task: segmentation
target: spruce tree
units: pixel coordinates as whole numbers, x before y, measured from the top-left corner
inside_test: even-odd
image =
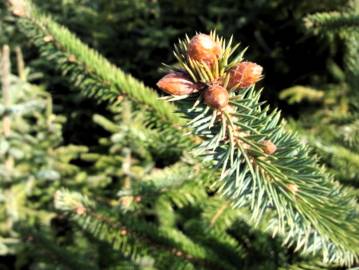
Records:
[[[10,54],[10,47],[6,45],[2,48],[1,60],[2,93],[0,97],[1,104],[0,108],[2,123],[1,127],[0,152],[1,205],[1,229],[2,235],[1,254],[15,254],[22,249],[22,231],[30,228],[37,223],[49,224],[54,216],[51,193],[62,186],[69,184],[64,181],[67,177],[74,179],[70,186],[81,186],[81,181],[85,180],[85,174],[75,165],[71,164],[71,160],[78,158],[81,152],[87,151],[87,148],[73,145],[61,146],[62,138],[61,130],[64,118],[53,113],[51,96],[42,88],[27,82],[28,70],[25,66],[20,48],[15,48],[18,76],[11,73]]]
[[[12,219],[7,233],[26,236],[29,242],[17,253],[36,258],[33,264],[36,268],[124,269],[324,269],[355,265],[359,251],[359,225],[355,191],[338,183],[314,153],[323,151],[307,132],[294,133],[291,129],[299,129],[293,121],[289,125],[282,119],[278,110],[269,108],[260,98],[264,89],[257,89],[256,84],[262,77],[262,67],[245,59],[246,48],[235,43],[235,38],[224,39],[215,32],[182,37],[174,47],[174,57],[178,62],[163,67],[164,76],[158,83],[159,88],[167,94],[158,95],[156,91],[115,66],[65,28],[24,0],[9,0],[9,6],[24,34],[39,50],[42,57],[54,65],[71,85],[83,94],[108,107],[111,116],[95,114],[92,120],[108,132],[88,153],[85,148],[70,146],[58,147],[61,134],[59,124],[56,132],[48,129],[53,120],[49,94],[40,91],[39,103],[46,101],[44,107],[35,106],[27,111],[22,99],[17,100],[20,110],[31,113],[30,119],[22,118],[29,126],[16,141],[21,142],[33,137],[27,160],[15,155],[16,145],[6,128],[13,110],[7,100],[8,71],[7,48],[3,54],[4,141],[15,145],[2,147],[5,170],[3,184],[5,193],[17,185],[22,188],[28,184],[28,177],[33,175],[33,184],[38,187],[36,199],[25,196],[26,205],[35,214]],[[329,27],[350,28],[356,25],[356,15],[346,14],[341,16],[317,14],[307,18],[307,26],[320,25]],[[301,87],[285,91],[283,97],[298,95],[321,100],[323,94],[314,89]],[[350,57],[346,80],[354,88],[357,65]],[[339,122],[355,126],[355,117],[351,111]],[[350,43],[351,35],[347,35],[348,56],[358,44]],[[38,92],[22,90],[26,102]],[[81,170],[70,162],[75,156],[82,165]],[[355,135],[349,134],[346,143],[355,145]],[[355,162],[355,153],[339,156]],[[39,217],[40,211],[49,211],[46,221]],[[21,179],[14,180],[9,171],[20,174]],[[314,150],[303,142],[303,137],[314,146]],[[4,209],[9,209],[11,202],[4,200]],[[55,215],[49,199],[54,199]],[[354,97],[349,108],[356,108]],[[23,164],[27,170],[16,168]],[[43,255],[48,253],[54,261]],[[41,248],[32,251],[33,245]]]

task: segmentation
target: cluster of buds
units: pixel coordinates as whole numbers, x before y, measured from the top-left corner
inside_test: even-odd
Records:
[[[215,78],[210,82],[205,82],[197,83],[192,81],[191,78],[184,70],[176,72],[170,72],[157,82],[157,86],[163,91],[169,94],[177,96],[188,95],[198,92],[202,94],[205,103],[209,106],[215,109],[222,110],[227,107],[229,100],[229,91],[249,87],[253,85],[262,78],[262,67],[254,63],[244,61],[236,64],[220,78]],[[213,66],[218,64],[222,56],[223,50],[220,43],[214,39],[210,35],[202,34],[196,34],[189,42],[187,48],[187,61],[197,62],[207,66],[209,70],[213,70]],[[224,81],[227,76],[229,76],[227,85],[224,85]]]

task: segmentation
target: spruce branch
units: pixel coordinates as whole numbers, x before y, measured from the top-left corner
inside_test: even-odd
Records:
[[[168,191],[172,191],[176,197],[182,197],[176,191],[187,184],[191,186],[186,188],[189,190],[195,186],[208,185],[212,181],[211,174],[212,173],[210,169],[202,168],[198,164],[186,163],[181,161],[163,169],[154,169],[151,173],[146,175],[139,181],[134,182],[132,188],[129,190],[124,189],[120,191],[118,195],[123,196],[127,195],[130,193],[134,195],[152,196],[156,196],[163,193],[166,197]],[[174,197],[169,196],[170,199],[174,199]],[[201,197],[200,195],[195,197]]]
[[[351,13],[329,12],[319,12],[305,17],[304,22],[307,29],[318,31],[341,31],[344,29],[354,29],[359,27],[359,15],[355,13]]]
[[[194,61],[188,54],[192,41],[187,38],[176,45],[174,53],[183,72],[187,72],[196,83],[202,84],[201,89],[197,92],[181,97],[167,98],[175,101],[190,120],[189,125],[194,134],[202,139],[202,143],[194,151],[195,155],[200,156],[221,171],[219,192],[232,202],[234,207],[248,206],[252,212],[252,220],[258,223],[267,209],[272,209],[275,214],[271,221],[271,229],[274,235],[278,233],[285,237],[284,243],[292,246],[306,254],[321,254],[325,262],[331,263],[352,264],[358,257],[359,248],[358,223],[354,198],[343,190],[324,169],[317,164],[316,158],[311,156],[309,148],[301,144],[296,135],[287,131],[282,122],[279,111],[270,109],[259,100],[261,92],[256,90],[253,86],[243,87],[236,85],[227,90],[229,97],[228,105],[220,106],[213,102],[206,101],[206,92],[212,91],[214,85],[227,86],[232,79],[234,66],[242,64],[243,52],[231,62],[228,55],[235,55],[233,51],[237,46],[232,49],[222,39],[211,33],[212,40],[221,44],[222,54],[209,70],[208,64]],[[162,83],[161,88],[167,86]],[[192,71],[193,75],[188,70]]]
[[[99,239],[108,243],[115,249],[120,251],[127,256],[134,258],[148,253],[156,258],[160,262],[164,259],[162,255],[165,254],[165,257],[178,265],[187,266],[196,265],[201,268],[206,266],[223,269],[234,269],[236,268],[223,261],[214,253],[212,253],[192,241],[179,231],[168,227],[156,227],[140,220],[126,215],[119,214],[119,219],[116,220],[101,213],[100,208],[92,201],[87,197],[75,192],[71,192],[63,189],[57,191],[55,195],[55,205],[56,209],[69,214],[72,219],[83,229],[97,236]]]
[[[136,103],[137,108],[147,112],[147,125],[152,128],[157,127],[170,134],[174,138],[176,142],[183,142],[184,138],[178,135],[184,123],[184,119],[180,117],[174,106],[158,98],[158,96],[155,91],[113,65],[98,53],[84,44],[67,29],[53,21],[50,17],[43,15],[27,0],[16,0],[25,3],[24,6],[26,11],[24,15],[19,16],[18,20],[20,27],[29,38],[39,49],[41,54],[50,61],[75,85],[80,89],[82,93],[95,99],[99,102],[107,102],[115,106],[119,105],[124,97]],[[14,8],[13,1],[9,1],[10,8]]]
[[[218,254],[223,260],[229,261],[234,264],[243,266],[245,259],[246,255],[247,255],[242,243],[226,232],[227,231],[215,230],[209,228],[207,223],[201,220],[195,219],[186,224],[186,230],[197,243],[201,243],[201,245],[205,246],[208,250],[212,250]]]
[[[210,35],[222,50],[221,57],[209,66],[204,62],[187,58],[188,38],[180,43],[175,49],[175,54],[182,69],[173,71],[187,74],[195,83],[199,83],[197,92],[187,96],[170,98],[178,101],[182,110],[190,121],[189,126],[193,135],[201,138],[201,144],[194,153],[212,166],[220,169],[222,174],[218,183],[222,184],[219,192],[232,202],[235,207],[249,206],[253,213],[253,219],[259,220],[267,209],[272,209],[277,215],[272,221],[273,231],[287,237],[285,243],[293,245],[304,253],[321,253],[325,261],[350,264],[357,259],[359,250],[358,226],[353,199],[344,192],[323,169],[316,165],[316,159],[310,156],[310,150],[301,144],[295,135],[288,133],[284,128],[278,111],[271,111],[259,101],[260,93],[250,86],[238,91],[239,84],[231,85],[229,94],[223,96],[222,103],[212,103],[217,100],[211,95],[207,96],[207,102],[212,104],[211,108],[203,103],[202,93],[211,82],[221,85],[221,91],[229,85],[229,73],[236,65],[241,63],[243,51],[234,56],[237,45],[233,47],[222,38],[218,38],[214,32]],[[176,139],[172,141],[181,141],[178,134],[186,130],[183,126],[186,122],[176,112],[175,107],[158,99],[156,94],[131,77],[114,67],[96,53],[85,46],[67,30],[32,9],[29,15],[19,19],[22,27],[38,47],[44,56],[52,60],[84,91],[97,99],[116,103],[118,96],[123,94],[152,112],[147,127],[160,126]],[[230,105],[225,108],[212,108],[219,107],[228,101]]]
[[[234,222],[238,220],[238,218],[244,219],[248,214],[243,211],[245,209],[231,208],[227,201],[217,196],[201,204],[202,211],[201,218],[208,223],[208,227],[210,230],[221,231],[225,231],[232,226]]]
[[[239,262],[245,258],[247,254],[243,246],[243,243],[228,233],[229,229],[233,227],[233,223],[239,219],[244,217],[243,212],[238,209],[231,208],[228,202],[216,196],[204,201],[200,204],[201,210],[202,208],[201,218],[195,221],[190,224],[190,229],[195,238],[202,238],[198,241],[203,241],[211,247],[214,242],[222,246],[221,248],[217,248],[217,250],[225,250],[223,256],[227,256],[228,255]],[[202,237],[203,233],[210,237]]]
[[[358,43],[359,35],[359,17],[354,0],[350,5],[350,10],[346,12],[319,12],[308,16],[304,19],[304,23],[307,29],[314,31],[314,33],[323,33],[329,35],[336,34],[344,41],[345,47],[344,62],[346,70],[346,74],[347,82],[352,89],[356,89],[359,81],[359,71],[358,67],[359,59],[359,47]],[[357,91],[352,91],[354,102],[358,100]]]
[[[315,89],[310,87],[303,86],[297,85],[299,86],[295,86],[282,90],[279,96],[279,98],[283,100],[287,100],[289,104],[299,103],[305,100],[311,102],[319,102],[323,100],[324,95],[324,91]]]
[[[46,261],[47,260],[51,261],[54,265],[62,265],[66,267],[66,269],[81,269],[98,270],[99,268],[86,258],[79,256],[59,245],[53,237],[48,237],[52,233],[49,231],[44,229],[36,230],[33,228],[27,227],[17,224],[16,228],[20,233],[22,237],[25,244],[29,244],[30,248],[37,247],[39,252],[42,260]]]
[[[314,259],[312,260],[311,260],[296,262],[292,264],[288,265],[284,268],[284,267],[279,268],[279,270],[333,270],[338,269],[338,266],[332,265],[334,266],[329,266],[320,262],[319,260]],[[356,268],[351,268],[351,270],[353,270]]]
[[[330,166],[330,170],[339,178],[342,183],[356,185],[359,174],[359,157],[357,145],[358,138],[355,134],[359,132],[359,127],[355,116],[344,117],[338,117],[338,115],[330,115],[330,121],[319,119],[326,124],[312,126],[308,133],[308,128],[305,128],[295,121],[290,121],[289,124],[290,128],[295,129],[303,139],[309,143],[319,154],[322,160],[331,165]],[[321,139],[319,138],[319,134],[327,134]]]

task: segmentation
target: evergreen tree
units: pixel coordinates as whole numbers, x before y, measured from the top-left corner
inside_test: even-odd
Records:
[[[41,56],[62,72],[64,79],[83,94],[108,107],[111,116],[95,114],[92,120],[106,130],[97,146],[90,149],[72,146],[61,146],[61,118],[53,116],[49,93],[26,82],[22,71],[13,87],[9,81],[8,48],[4,48],[2,66],[3,112],[2,169],[3,215],[4,231],[9,237],[1,243],[19,243],[19,236],[27,241],[11,251],[37,269],[219,269],[323,269],[352,266],[357,262],[359,250],[359,228],[357,206],[354,190],[342,186],[320,165],[311,148],[301,142],[301,137],[289,130],[298,124],[288,125],[282,121],[279,111],[271,109],[260,100],[261,91],[254,86],[262,76],[262,67],[244,59],[245,50],[234,44],[233,38],[226,40],[213,32],[184,38],[175,45],[174,54],[177,63],[163,66],[166,74],[158,83],[159,88],[169,94],[162,98],[152,89],[112,64],[65,28],[43,14],[27,0],[9,0],[9,6],[24,34],[39,49]],[[331,14],[327,20],[326,14],[317,14],[307,18],[307,25],[326,25],[346,30],[356,25],[356,14]],[[283,97],[316,99],[320,101],[327,96],[313,88],[298,87],[284,92]],[[333,120],[351,127],[355,122],[355,98],[348,101],[344,117]],[[357,66],[354,57],[349,60],[344,83],[354,90]],[[339,179],[355,178],[355,150],[340,156],[340,160],[350,159],[353,171],[339,174]],[[314,136],[305,136],[327,162],[328,150],[318,147]],[[355,132],[349,134],[340,147],[347,151],[356,141]],[[343,33],[347,43],[347,55],[356,55],[353,50],[357,44]],[[14,193],[20,197],[14,209]],[[9,92],[14,94],[13,102],[9,102]],[[72,164],[75,157],[82,168]],[[56,213],[50,206],[53,197]],[[326,121],[313,117],[324,126]],[[329,136],[328,143],[336,140]]]
[[[358,13],[359,1],[353,1],[350,9],[344,12],[335,12],[315,13],[305,18],[305,24],[308,29],[309,34],[321,35],[323,42],[339,38],[344,45],[344,53],[341,60],[344,64],[342,69],[339,64],[332,61],[328,63],[328,68],[336,82],[329,85],[317,85],[322,90],[314,89],[308,91],[306,87],[299,86],[288,89],[282,92],[282,98],[288,98],[297,102],[301,102],[305,99],[310,102],[320,104],[319,108],[312,109],[307,113],[303,114],[297,122],[292,121],[293,128],[300,131],[302,136],[311,144],[315,147],[322,160],[330,169],[342,182],[350,187],[357,188],[359,159],[358,144],[358,118],[359,98],[358,94],[359,62],[359,52]],[[309,118],[313,119],[310,121],[306,120]],[[357,193],[357,189],[352,191]]]
[[[2,254],[15,253],[22,248],[21,232],[17,229],[16,225],[19,221],[22,227],[31,227],[39,221],[44,224],[49,224],[54,216],[51,193],[60,187],[68,184],[63,181],[67,177],[72,178],[73,182],[69,186],[80,186],[81,181],[85,180],[85,174],[69,162],[78,157],[81,152],[86,151],[86,147],[70,146],[61,146],[62,139],[61,128],[65,118],[53,114],[51,96],[40,87],[31,84],[26,81],[28,72],[24,65],[21,50],[17,48],[17,65],[19,77],[14,75],[10,72],[10,48],[5,45],[2,51],[2,91],[0,108],[2,119],[0,146],[1,152],[0,158],[1,200],[1,230],[2,234],[1,249]]]

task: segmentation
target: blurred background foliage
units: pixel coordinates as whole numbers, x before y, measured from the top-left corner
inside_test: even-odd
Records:
[[[345,10],[350,9],[349,0],[330,0],[313,3],[309,1],[267,1],[263,0],[247,1],[226,0],[222,1],[178,1],[162,0],[111,1],[99,0],[57,1],[53,0],[45,1],[38,0],[34,2],[61,23],[77,34],[83,41],[100,52],[115,64],[151,86],[158,80],[160,63],[170,63],[174,61],[170,48],[179,37],[183,37],[186,33],[190,35],[196,32],[208,32],[214,28],[226,38],[233,34],[236,41],[241,42],[243,47],[250,46],[247,58],[264,66],[265,77],[262,83],[266,88],[265,94],[271,103],[279,103],[285,111],[297,116],[296,108],[289,108],[278,99],[279,90],[295,85],[309,85],[320,88],[324,84],[335,83],[337,79],[332,71],[343,66],[343,44],[335,37],[328,37],[309,35],[302,20],[306,15],[320,11]],[[1,8],[2,22],[0,42],[21,43],[24,47],[26,63],[34,69],[46,67],[50,72],[45,72],[41,82],[47,84],[50,89],[60,88],[67,92],[55,91],[55,104],[66,95],[74,103],[79,101],[68,92],[69,86],[63,85],[61,77],[54,77],[49,66],[36,56],[36,52],[14,28],[11,17],[6,16],[5,9]],[[77,140],[73,134],[71,139]]]
[[[249,46],[247,58],[263,66],[265,75],[259,86],[265,87],[263,98],[274,106],[278,106],[288,120],[288,128],[298,131],[304,141],[311,144],[320,158],[342,182],[358,194],[359,180],[359,91],[358,87],[359,70],[358,51],[359,45],[358,30],[333,26],[321,28],[321,20],[309,15],[319,12],[358,12],[359,1],[341,0],[307,1],[303,0],[201,0],[195,1],[175,0],[35,0],[36,5],[50,14],[57,21],[66,26],[86,43],[97,50],[116,65],[153,87],[160,76],[160,64],[175,62],[170,49],[179,37],[197,32],[208,32],[213,29],[226,38],[233,34],[235,41],[241,42],[243,48]],[[96,159],[97,161],[90,171],[94,185],[95,189],[97,181],[108,188],[104,192],[115,197],[111,189],[111,177],[118,172],[112,170],[121,165],[126,158],[127,152],[112,150],[118,144],[107,127],[109,123],[101,115],[111,118],[111,113],[102,105],[97,105],[93,100],[79,95],[46,60],[38,57],[38,52],[17,29],[12,16],[8,13],[3,0],[0,4],[0,45],[9,44],[11,48],[21,46],[29,76],[27,80],[48,90],[52,96],[55,114],[64,115],[56,125],[62,125],[63,139],[58,138],[50,145],[43,146],[54,150],[61,145],[75,144],[88,146],[90,151],[82,160],[75,158],[84,148],[73,148],[73,167],[70,173],[77,176],[77,184],[83,186],[84,175],[78,175],[77,166],[88,168]],[[254,245],[252,253],[272,255],[260,257],[263,269],[273,269],[284,261],[285,253],[279,253],[279,243],[275,241],[269,242],[267,236],[249,235]],[[161,165],[149,164],[150,154],[145,151],[135,154],[140,158],[142,168]],[[119,154],[118,160],[108,160],[107,152]],[[70,241],[68,234],[81,234],[70,230],[59,241]],[[72,243],[72,250],[87,243]],[[94,250],[86,249],[84,253],[99,255]],[[182,215],[196,215],[194,209]],[[98,152],[101,148],[103,152],[101,157],[91,151]],[[44,265],[33,269],[49,269]],[[242,228],[245,224],[237,224],[235,228]],[[67,227],[59,219],[60,227]],[[46,115],[44,119],[40,121],[46,126]],[[49,199],[44,197],[43,203],[47,204]],[[40,242],[52,241],[40,238]],[[15,64],[12,73],[17,73]],[[0,265],[0,269],[8,269],[4,266]],[[10,261],[12,257],[3,257]]]

